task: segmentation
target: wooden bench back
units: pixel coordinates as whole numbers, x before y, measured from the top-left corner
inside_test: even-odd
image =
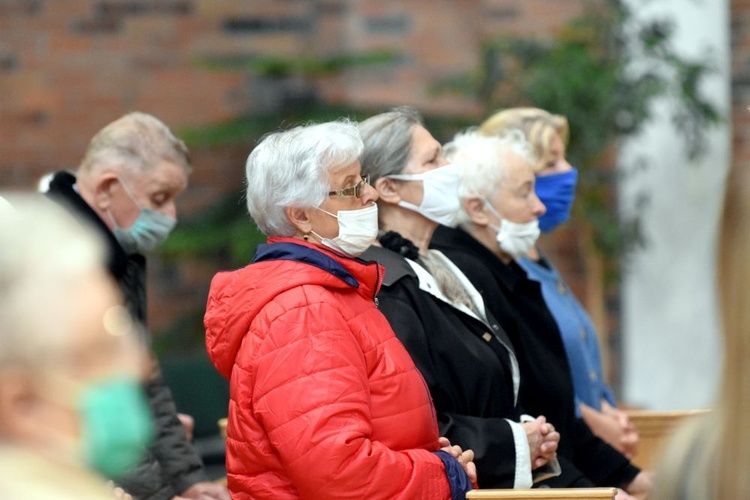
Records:
[[[652,470],[657,463],[663,448],[674,429],[686,418],[706,414],[709,410],[650,411],[646,410],[628,410],[627,413],[631,421],[639,432],[640,438],[638,453],[632,461],[635,465],[644,470]]]
[[[217,423],[220,431],[221,436],[226,440],[227,436],[227,422],[228,422],[227,418],[220,418]]]
[[[580,499],[614,500],[617,490],[613,488],[541,488],[539,489],[480,489],[469,492],[466,496],[466,500],[525,500],[529,499],[542,500],[567,499],[569,500]]]

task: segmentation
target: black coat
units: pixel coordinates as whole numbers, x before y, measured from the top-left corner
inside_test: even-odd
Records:
[[[387,318],[397,336],[406,347],[426,381],[436,408],[441,434],[460,446],[474,449],[480,487],[513,487],[516,468],[516,452],[512,429],[506,418],[517,422],[520,415],[517,405],[512,373],[511,356],[515,357],[510,342],[503,331],[457,309],[420,288],[418,276],[404,258],[395,253],[380,247],[371,247],[361,257],[366,260],[375,260],[386,268],[382,286],[377,298],[380,310]]]
[[[153,377],[143,385],[152,411],[155,439],[141,463],[126,477],[117,479],[117,483],[137,499],[160,500],[170,499],[196,483],[207,480],[200,457],[186,438],[184,430],[177,416],[177,410],[172,396],[156,365]],[[126,305],[133,316],[146,327],[146,262],[144,256],[137,254],[127,255],[105,223],[81,197],[74,188],[76,177],[69,172],[61,171],[54,174],[46,195],[71,211],[78,219],[87,221],[103,238],[108,249],[108,259],[107,268],[122,292]]]
[[[544,415],[561,434],[558,452],[563,470],[563,475],[546,482],[552,486],[571,486],[570,470],[566,470],[565,461],[578,469],[597,486],[621,486],[631,481],[639,472],[624,456],[592,434],[587,425],[575,415],[575,400],[570,370],[559,330],[545,303],[538,283],[528,279],[524,270],[514,262],[506,265],[493,253],[465,231],[440,226],[433,235],[431,246],[441,251],[459,267],[483,296],[487,308],[507,332],[516,349],[522,376],[520,400],[524,410],[534,415]]]

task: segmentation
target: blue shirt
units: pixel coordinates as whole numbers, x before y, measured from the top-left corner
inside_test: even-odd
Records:
[[[569,289],[555,268],[547,261],[549,268],[536,261],[523,257],[516,262],[526,271],[528,278],[539,283],[545,302],[559,328],[568,359],[577,403],[582,403],[601,412],[601,402],[603,398],[612,405],[616,405],[611,389],[604,383],[597,335],[590,317]],[[577,416],[581,416],[578,404],[576,404]]]

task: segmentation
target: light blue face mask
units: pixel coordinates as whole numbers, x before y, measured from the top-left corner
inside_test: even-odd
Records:
[[[113,216],[109,213],[110,218],[114,226],[113,231],[114,236],[126,252],[130,254],[150,251],[163,243],[167,238],[176,225],[176,220],[170,217],[148,208],[143,208],[137,203],[123,182],[119,180],[130,200],[139,208],[140,212],[135,222],[128,228],[119,227]]]
[[[95,383],[86,388],[80,397],[79,408],[82,417],[83,437],[83,458],[90,467],[107,477],[115,479],[122,476],[138,463],[152,439],[153,433],[151,414],[141,384],[134,379],[123,376]]]

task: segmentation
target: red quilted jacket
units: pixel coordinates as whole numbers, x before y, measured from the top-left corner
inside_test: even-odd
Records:
[[[207,350],[214,365],[230,382],[230,396],[227,453],[228,484],[233,498],[361,498],[374,499],[417,498],[444,499],[452,496],[443,463],[432,451],[439,449],[437,423],[429,394],[421,375],[374,302],[383,274],[381,266],[345,258],[316,245],[289,238],[269,238],[269,244],[261,246],[251,264],[239,270],[217,274],[212,281],[205,318]]]

